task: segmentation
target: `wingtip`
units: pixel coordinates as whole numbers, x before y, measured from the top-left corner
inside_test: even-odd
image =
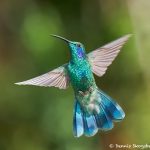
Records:
[[[13,83],[16,85],[26,85],[22,82],[16,82],[18,83]]]
[[[133,36],[133,34],[127,34],[126,37],[129,38]]]
[[[13,83],[16,85],[20,85],[20,82],[16,82],[18,83]]]
[[[133,34],[127,34],[125,35],[120,38],[120,39],[126,42],[129,38],[133,36]]]

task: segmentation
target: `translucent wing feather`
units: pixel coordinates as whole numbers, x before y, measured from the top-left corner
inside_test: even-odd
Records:
[[[107,68],[112,62],[116,57],[120,51],[120,50],[122,47],[126,42],[131,35],[126,35],[108,44],[104,45],[104,46],[99,48],[94,51],[90,52],[88,55],[88,59],[91,64],[92,68],[92,70],[97,76],[101,76],[104,75],[107,69]]]
[[[29,80],[17,83],[14,84],[23,85],[32,85],[41,86],[50,87],[52,86],[57,87],[61,89],[66,89],[68,86],[69,82],[69,78],[67,74],[66,65],[64,65],[62,66],[57,68],[49,72],[34,78]]]

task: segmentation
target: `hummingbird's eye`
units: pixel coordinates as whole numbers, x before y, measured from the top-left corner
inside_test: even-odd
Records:
[[[81,46],[78,42],[77,47],[81,47]]]

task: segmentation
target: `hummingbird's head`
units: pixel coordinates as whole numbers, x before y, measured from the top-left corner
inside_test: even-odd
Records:
[[[74,55],[74,57],[83,58],[85,58],[85,50],[83,44],[79,42],[71,42],[73,41],[69,42],[69,45],[72,55]]]
[[[68,43],[70,50],[72,58],[76,58],[75,59],[77,58],[82,59],[80,58],[85,58],[86,54],[85,56],[85,49],[82,43],[78,42],[74,42],[60,36],[56,35],[52,35],[52,36],[60,39]]]

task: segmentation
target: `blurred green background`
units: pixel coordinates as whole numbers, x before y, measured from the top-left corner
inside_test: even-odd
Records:
[[[150,8],[150,1],[134,0],[96,0],[92,1],[80,0],[0,0],[0,150],[109,150],[109,144],[146,144],[150,143],[150,78],[150,41],[150,22],[149,18]],[[106,74],[101,78],[95,77],[99,87],[115,99],[122,106],[126,113],[126,117],[121,123],[116,123],[114,129],[108,132],[100,132],[92,138],[82,137],[78,139],[74,138],[72,132],[72,123],[74,99],[73,91],[71,87],[66,90],[61,90],[54,88],[45,88],[30,86],[20,86],[14,85],[14,83],[34,77],[49,71],[69,61],[69,50],[67,45],[59,40],[49,36],[51,33],[60,35],[72,40],[81,42],[86,46],[87,53],[111,41],[116,39],[125,34],[132,33],[133,35],[124,47],[118,57],[109,68]]]

